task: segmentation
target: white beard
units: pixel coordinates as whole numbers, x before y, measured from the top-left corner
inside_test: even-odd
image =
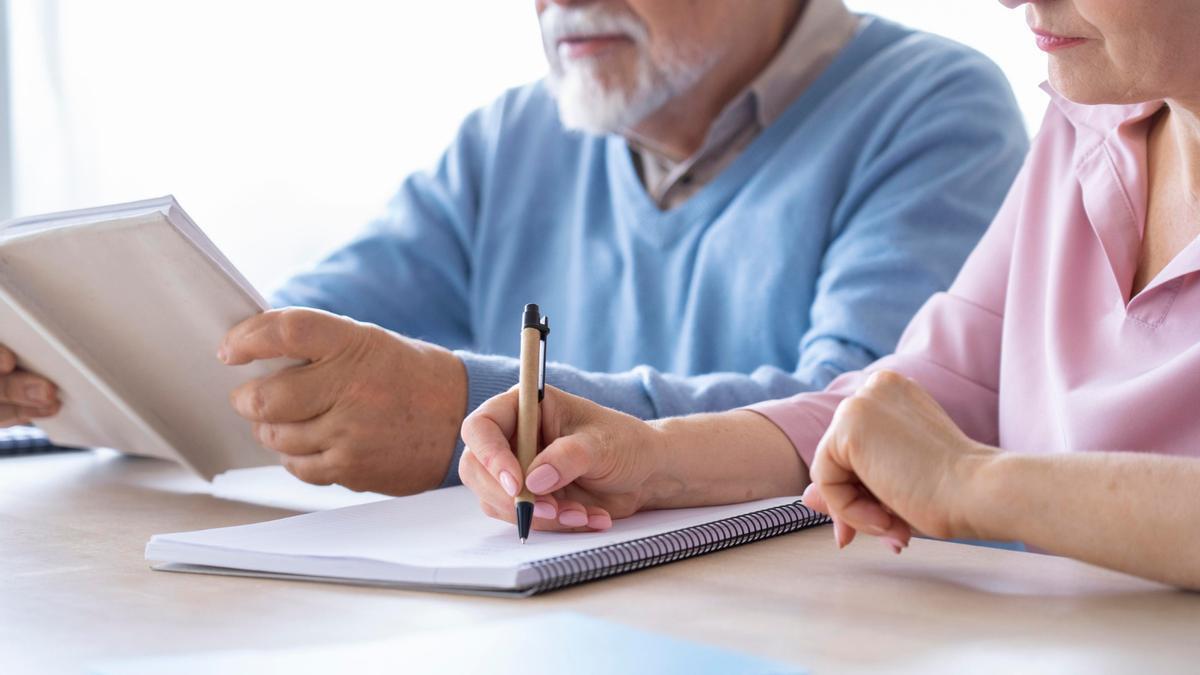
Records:
[[[646,28],[631,15],[614,15],[599,6],[567,9],[551,4],[543,12],[541,19],[544,43],[550,66],[549,87],[557,102],[560,119],[565,127],[594,134],[620,133],[629,129],[695,84],[719,58],[718,54],[688,58],[680,54],[661,64],[651,59]],[[638,54],[634,81],[624,86],[605,83],[602,59],[584,58],[566,61],[557,52],[558,37],[573,31],[622,33],[631,37]]]

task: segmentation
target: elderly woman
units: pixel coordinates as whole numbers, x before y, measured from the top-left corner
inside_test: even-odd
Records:
[[[880,537],[899,553],[915,530],[934,536],[1018,540],[1041,549],[1184,587],[1200,588],[1200,399],[1200,72],[1200,16],[1192,0],[1003,0],[1010,7],[1024,5],[1038,46],[1050,54],[1050,107],[1035,146],[995,222],[948,292],[933,297],[911,323],[896,353],[834,382],[827,390],[733,412],[644,423],[560,392],[549,392],[543,407],[545,449],[524,477],[508,445],[517,416],[515,391],[492,399],[463,425],[469,448],[459,471],[491,516],[512,519],[511,496],[523,479],[538,497],[535,526],[544,529],[602,529],[636,510],[721,503],[797,493],[835,519],[834,538],[843,547],[859,532]]]

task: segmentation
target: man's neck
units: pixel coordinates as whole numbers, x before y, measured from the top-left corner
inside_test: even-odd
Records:
[[[711,126],[722,110],[766,68],[781,48],[808,4],[808,0],[800,0],[788,8],[786,15],[752,27],[765,35],[763,40],[748,41],[737,51],[723,58],[689,90],[671,100],[633,127],[629,135],[637,139],[638,143],[651,151],[677,162],[685,160],[701,148]]]

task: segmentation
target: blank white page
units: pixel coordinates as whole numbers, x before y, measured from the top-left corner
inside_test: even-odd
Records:
[[[249,525],[153,536],[146,549],[146,558],[151,561],[225,567],[234,569],[384,582],[418,583],[510,589],[525,581],[517,574],[525,564],[681,529],[795,502],[799,497],[784,497],[733,505],[645,512],[615,522],[610,531],[595,533],[560,533],[534,532],[524,545],[517,540],[515,526],[488,518],[480,511],[477,499],[466,487],[455,487],[422,494]]]

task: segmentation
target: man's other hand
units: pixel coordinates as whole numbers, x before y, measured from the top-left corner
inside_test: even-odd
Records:
[[[230,396],[235,410],[252,423],[255,436],[263,446],[281,453],[287,470],[303,480],[317,484],[340,484],[354,490],[403,495],[436,488],[447,473],[466,407],[467,393],[466,370],[461,361],[446,349],[398,335],[377,326],[312,309],[290,308],[269,311],[244,321],[229,331],[217,355],[227,365],[241,365],[257,360],[284,357],[306,362],[238,386]]]
[[[55,385],[46,379],[17,367],[17,357],[12,351],[0,344],[0,427],[27,424],[38,418],[50,417],[58,413],[61,406]]]

